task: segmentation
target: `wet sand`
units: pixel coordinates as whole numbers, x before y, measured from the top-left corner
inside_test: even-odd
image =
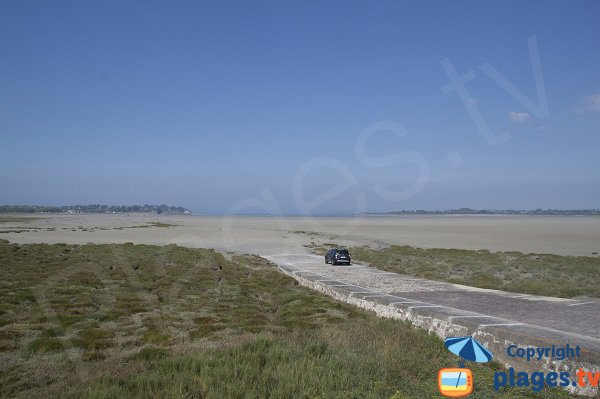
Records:
[[[296,253],[310,252],[305,246],[312,242],[317,244],[334,243],[347,246],[364,245],[379,247],[393,244],[432,248],[487,249],[493,251],[513,251],[567,255],[598,256],[593,252],[600,252],[600,217],[548,216],[385,216],[304,218],[300,217],[216,217],[142,214],[119,215],[62,214],[58,215],[28,215],[39,218],[26,222],[0,222],[0,237],[16,243],[104,243],[175,244],[191,247],[213,248],[220,251],[263,254]],[[168,227],[146,226],[153,222],[175,225]],[[9,230],[22,231],[5,233]]]

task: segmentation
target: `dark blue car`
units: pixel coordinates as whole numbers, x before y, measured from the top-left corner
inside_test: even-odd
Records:
[[[330,249],[325,255],[325,263],[327,264],[331,263],[333,265],[342,264],[346,264],[351,265],[351,259],[349,253],[346,249]]]

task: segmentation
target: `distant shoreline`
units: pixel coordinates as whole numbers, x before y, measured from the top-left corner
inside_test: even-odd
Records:
[[[196,213],[188,209],[178,206],[156,205],[91,205],[44,206],[40,205],[0,205],[0,214],[46,214],[50,215],[63,214],[136,214],[179,215],[217,217],[293,217],[306,218],[315,217],[319,218],[328,217],[356,217],[373,216],[377,217],[396,216],[539,216],[600,216],[600,208],[586,209],[538,209],[532,210],[522,209],[518,210],[508,209],[504,210],[492,209],[478,209],[464,208],[444,210],[408,210],[379,212],[345,213],[341,212],[335,213],[302,214],[290,213],[273,214],[263,213],[252,213],[229,215],[225,213],[200,212]]]
[[[416,215],[454,215],[458,216],[479,215],[506,215],[527,216],[538,215],[549,216],[553,215],[562,216],[587,216],[600,215],[600,209],[546,209],[524,210],[481,210],[466,208],[459,208],[461,209],[441,210],[430,211],[426,210],[418,210],[410,211],[406,210],[387,212],[367,212],[363,215],[395,216]]]
[[[0,205],[0,214],[22,214],[26,213],[35,214],[128,214],[133,213],[137,214],[150,213],[172,215],[192,215],[191,211],[185,208],[177,206],[157,205],[109,205],[92,204],[88,205],[71,205],[57,206],[23,205]]]

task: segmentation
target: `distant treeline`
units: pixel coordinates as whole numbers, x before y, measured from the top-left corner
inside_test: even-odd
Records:
[[[191,214],[191,211],[182,207],[162,205],[131,205],[125,206],[105,205],[94,204],[90,205],[58,206],[15,205],[0,205],[0,213],[146,213],[169,214]]]
[[[546,209],[524,210],[498,210],[494,209],[488,210],[481,210],[469,208],[458,208],[460,209],[440,210],[406,210],[389,212],[375,213],[369,213],[367,214],[388,215],[471,215],[487,215],[485,214],[494,215],[600,215],[600,209],[565,210],[559,209]]]

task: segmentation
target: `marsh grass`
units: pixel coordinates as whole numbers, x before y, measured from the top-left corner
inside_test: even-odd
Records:
[[[526,254],[519,252],[491,252],[487,250],[433,249],[416,248],[407,246],[393,246],[380,250],[376,250],[365,246],[352,248],[351,253],[354,259],[366,262],[379,269],[429,279],[486,288],[531,294],[562,297],[568,298],[577,296],[600,297],[600,257],[564,256],[546,254]]]
[[[129,229],[148,228],[155,227],[160,228],[164,228],[177,227],[178,225],[168,223],[160,222],[152,222],[142,225],[126,226],[128,227],[116,228],[119,229]]]
[[[0,223],[27,223],[33,221],[42,219],[43,218],[32,216],[16,216],[0,215]]]
[[[456,366],[458,359],[449,353],[438,338],[402,322],[385,320],[302,287],[261,257],[233,255],[230,260],[211,250],[126,244],[120,245],[14,245],[2,240],[0,246],[0,397],[144,398],[437,398],[436,375],[439,368]],[[476,388],[473,398],[507,397],[518,398],[535,397],[528,389],[493,392],[492,373],[500,365],[473,365]],[[567,393],[547,389],[540,398],[567,398]]]

